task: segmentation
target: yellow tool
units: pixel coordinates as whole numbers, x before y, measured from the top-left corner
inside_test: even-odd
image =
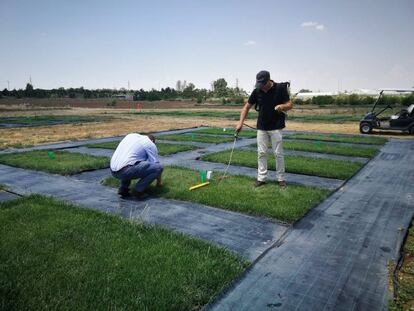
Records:
[[[206,186],[210,184],[210,182],[206,182],[190,187],[189,190],[190,191]]]

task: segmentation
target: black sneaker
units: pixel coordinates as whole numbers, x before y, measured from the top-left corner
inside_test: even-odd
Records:
[[[130,195],[129,190],[130,189],[123,189],[119,188],[118,191],[118,195],[120,195],[122,197],[126,197]]]
[[[266,184],[266,182],[262,181],[256,180],[254,184],[255,189],[256,188]]]
[[[287,185],[285,181],[278,181],[278,186],[279,184],[280,189],[284,189],[287,188]]]
[[[143,200],[147,198],[148,198],[149,195],[144,192],[137,192],[133,190],[131,193],[131,194],[134,198],[139,200]]]

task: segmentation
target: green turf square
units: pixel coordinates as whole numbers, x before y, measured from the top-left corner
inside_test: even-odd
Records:
[[[290,185],[285,189],[280,189],[276,183],[269,183],[259,188],[253,188],[254,179],[243,176],[231,176],[220,183],[216,178],[221,175],[217,171],[212,174],[216,177],[211,180],[209,185],[189,192],[190,187],[200,183],[200,179],[199,172],[188,169],[173,167],[165,167],[163,175],[163,188],[151,187],[147,190],[151,195],[167,198],[193,202],[244,213],[256,216],[264,216],[280,222],[291,223],[299,219],[310,209],[326,197],[330,191],[324,189],[294,185]],[[113,177],[109,177],[103,181],[104,185],[115,187],[119,187],[119,181]]]
[[[226,250],[205,242],[154,226],[145,225],[139,222],[125,220],[118,217],[77,207],[54,199],[37,195],[0,204],[0,305],[3,310],[198,310],[222,290],[245,269],[248,263]]]
[[[180,152],[188,151],[197,149],[197,147],[196,146],[188,145],[174,144],[160,143],[156,143],[157,148],[160,156],[164,156],[174,154]],[[116,149],[119,143],[119,141],[115,141],[111,142],[106,142],[94,144],[90,144],[86,145],[85,146],[89,148],[95,148],[112,149]]]
[[[64,175],[72,175],[83,171],[100,169],[108,167],[110,159],[107,157],[87,155],[88,154],[73,153],[65,151],[41,151],[37,150],[33,151],[0,155],[0,163],[3,164],[28,169]]]
[[[343,179],[351,178],[358,170],[362,168],[363,164],[347,161],[314,158],[299,156],[284,156],[285,162],[286,172],[309,175],[332,178]],[[235,150],[232,159],[232,164],[254,168],[257,168],[257,152],[253,151]],[[217,153],[209,154],[201,157],[201,160],[227,164],[230,156],[230,151],[223,151]],[[275,170],[275,160],[273,155],[269,154],[268,157],[268,168],[271,170]]]

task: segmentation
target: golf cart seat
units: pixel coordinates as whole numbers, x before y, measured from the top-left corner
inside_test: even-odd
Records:
[[[396,114],[391,116],[390,119],[390,126],[403,127],[407,126],[413,122],[414,122],[414,104],[413,104],[406,108],[407,109],[402,109],[401,111]]]
[[[414,104],[410,105],[407,109],[408,114],[409,112],[409,116],[414,117]]]

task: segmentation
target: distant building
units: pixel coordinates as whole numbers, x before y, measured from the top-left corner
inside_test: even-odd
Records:
[[[299,92],[296,96],[296,97],[303,98],[311,98],[317,96],[334,96],[339,94],[336,92],[307,92],[301,93]]]
[[[134,97],[133,94],[115,94],[117,95],[113,95],[112,97],[117,99],[124,100],[132,101]]]

